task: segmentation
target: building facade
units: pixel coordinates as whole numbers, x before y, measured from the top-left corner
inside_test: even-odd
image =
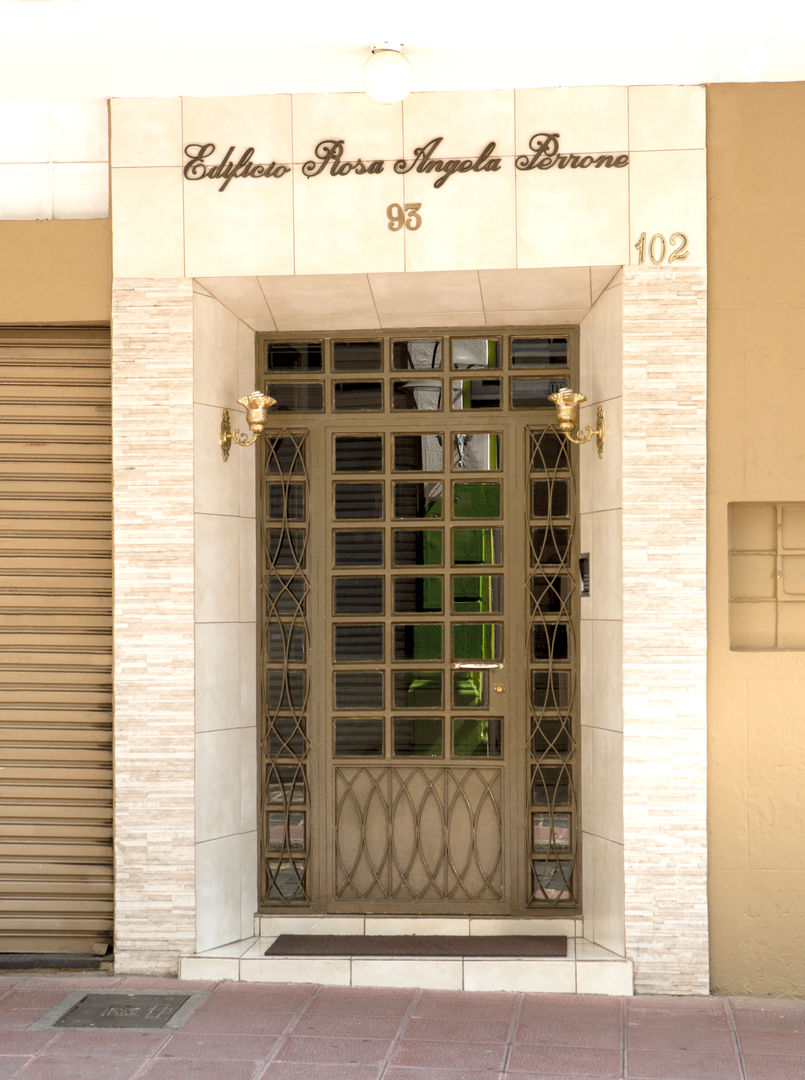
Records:
[[[561,933],[572,939],[568,960],[441,966],[435,985],[621,993],[802,992],[797,803],[804,748],[796,727],[800,652],[797,571],[801,440],[795,428],[797,319],[796,172],[774,165],[805,104],[801,84],[571,89],[415,94],[393,107],[353,94],[110,101],[108,219],[95,161],[39,161],[51,178],[51,207],[10,208],[0,228],[4,242],[2,319],[9,395],[21,401],[7,467],[22,491],[36,490],[24,468],[43,468],[54,487],[35,504],[10,502],[8,590],[15,620],[49,590],[53,619],[31,616],[29,638],[10,640],[8,749],[16,765],[8,802],[54,806],[65,830],[53,836],[31,810],[8,812],[8,906],[20,923],[5,947],[65,939],[62,899],[92,885],[69,925],[98,950],[113,927],[115,969],[233,977],[378,982],[432,977],[397,960],[304,968],[226,945],[293,926],[380,932]],[[224,409],[244,428],[238,400],[256,387],[277,399],[264,437],[223,457],[219,436]],[[581,426],[604,419],[605,441],[573,448],[558,438],[547,394],[565,385],[585,393]],[[65,433],[64,414],[38,414],[49,467],[18,448],[43,385],[80,423]],[[95,368],[54,369],[77,359],[102,365],[104,342],[77,332],[110,328],[110,398],[101,401]],[[83,212],[64,201],[70,174],[95,192]],[[775,374],[773,396],[748,377],[756,352]],[[26,537],[42,555],[21,586],[17,572]],[[106,489],[88,499],[87,475],[106,468]],[[103,414],[93,451],[80,434]],[[80,545],[93,545],[92,582]],[[101,153],[86,134],[84,156]]]

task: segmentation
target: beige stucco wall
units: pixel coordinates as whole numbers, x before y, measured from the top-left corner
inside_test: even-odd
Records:
[[[111,229],[109,219],[74,221],[0,221],[0,323],[26,324],[49,323],[108,323],[111,316]]]
[[[802,227],[802,179],[805,168],[805,84],[717,85],[708,88],[709,298],[708,658],[709,662],[709,874],[712,988],[715,992],[805,995],[805,652],[730,652],[728,635],[727,506],[731,500],[805,500],[805,428],[802,421],[805,386]]]

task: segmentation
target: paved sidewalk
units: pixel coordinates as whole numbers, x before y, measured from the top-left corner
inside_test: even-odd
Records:
[[[805,1080],[805,1000],[647,997],[625,998],[351,988],[233,983],[198,983],[156,978],[55,975],[0,976],[0,1080],[295,1080],[576,1080],[580,1078],[639,1078],[649,1080]],[[202,990],[210,996],[176,1032],[30,1030],[30,1026],[75,991],[147,990]]]

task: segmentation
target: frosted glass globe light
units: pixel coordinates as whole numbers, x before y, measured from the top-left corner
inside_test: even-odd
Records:
[[[413,75],[412,65],[397,47],[385,45],[373,49],[362,70],[362,84],[366,94],[378,103],[393,104],[403,100],[410,92]]]

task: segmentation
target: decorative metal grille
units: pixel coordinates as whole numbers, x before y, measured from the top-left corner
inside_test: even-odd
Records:
[[[578,902],[576,882],[577,829],[576,726],[576,634],[574,609],[577,587],[571,561],[575,546],[575,483],[571,460],[571,445],[552,428],[529,429],[528,528],[530,554],[528,574],[528,699],[530,703],[529,787],[531,906],[575,906]]]
[[[262,492],[262,841],[261,907],[311,905],[314,910],[416,910],[505,912],[578,907],[576,679],[575,492],[570,446],[551,428],[533,424],[553,415],[547,395],[569,384],[573,332],[429,333],[422,337],[390,334],[336,336],[274,335],[260,340],[263,387],[281,403],[276,415],[307,425],[308,431],[281,430],[267,440]],[[526,520],[512,520],[519,511],[524,479],[528,488]],[[524,542],[528,552],[525,595],[521,571]]]
[[[308,771],[309,742],[307,725],[309,632],[307,605],[310,586],[307,565],[307,544],[309,524],[309,487],[306,460],[307,431],[282,431],[265,439],[264,478],[261,486],[263,520],[261,562],[261,595],[263,604],[260,691],[261,695],[263,783],[261,824],[264,856],[260,901],[268,905],[309,900],[307,877],[310,830],[310,795]]]
[[[335,773],[336,853],[336,893],[339,899],[434,900],[469,902],[503,899],[501,770],[488,768],[400,767],[336,768]]]

